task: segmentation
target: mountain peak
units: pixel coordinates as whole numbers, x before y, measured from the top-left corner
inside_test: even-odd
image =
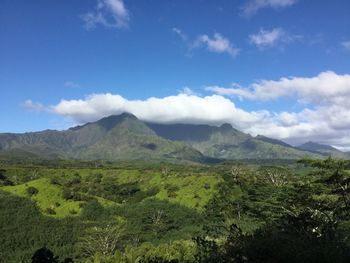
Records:
[[[127,118],[136,119],[138,118],[136,116],[132,114],[127,112],[124,112],[118,115],[111,115],[103,118],[97,121],[97,122],[104,121],[119,121]]]
[[[105,117],[97,121],[98,124],[101,125],[107,129],[111,129],[112,128],[117,124],[124,120],[130,119],[131,120],[137,120],[137,117],[134,115],[130,113],[125,112],[119,115],[111,115],[107,117]]]
[[[229,130],[233,129],[232,125],[228,123],[225,123],[223,124],[219,127],[223,130]]]

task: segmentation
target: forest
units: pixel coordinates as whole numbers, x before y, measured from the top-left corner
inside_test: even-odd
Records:
[[[231,262],[271,263],[278,262],[350,262],[350,162],[329,158],[324,160],[306,160],[268,163],[238,162],[228,161],[213,165],[195,164],[112,162],[46,161],[37,162],[29,161],[14,162],[4,161],[0,164],[0,263],[37,262],[82,262],[89,263],[184,262],[188,263]]]

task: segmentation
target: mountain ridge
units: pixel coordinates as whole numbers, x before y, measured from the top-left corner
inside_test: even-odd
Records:
[[[350,153],[341,151],[330,145],[322,144],[315,142],[311,141],[309,141],[305,143],[298,146],[296,147],[307,151],[321,154],[327,156],[329,156],[337,158],[343,158],[347,159],[350,158]]]
[[[128,113],[123,113],[119,115],[112,115],[96,121],[73,127],[63,131],[49,130],[19,134],[9,133],[0,133],[0,153],[5,156],[7,152],[17,152],[33,154],[41,158],[53,157],[62,158],[70,158],[88,160],[104,159],[108,160],[151,159],[185,161],[222,160],[245,159],[298,159],[307,157],[320,158],[325,155],[296,148],[282,141],[262,136],[253,137],[236,129],[230,124],[226,123],[219,126],[214,126],[203,124],[158,124],[139,120],[135,115]]]

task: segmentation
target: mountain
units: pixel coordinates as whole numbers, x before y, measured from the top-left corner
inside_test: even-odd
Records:
[[[280,145],[285,147],[294,148],[294,147],[280,140],[275,139],[271,138],[261,135],[257,135],[255,138],[255,139],[266,142],[274,144]]]
[[[0,153],[13,155],[19,151],[23,156],[26,153],[31,156],[35,156],[39,158],[72,158],[88,160],[105,159],[103,160],[134,159],[176,159],[198,161],[204,158],[200,152],[180,142],[175,142],[164,139],[158,136],[145,124],[139,120],[133,115],[125,113],[120,115],[107,117],[96,122],[88,123],[84,125],[71,128],[65,131],[54,131],[50,130],[39,132],[35,132],[20,134],[9,134],[11,133],[0,134]]]
[[[229,124],[224,124],[219,127],[204,125],[182,124],[162,124],[146,123],[157,135],[170,140],[185,142],[205,155],[215,158],[226,159],[298,159],[306,157],[320,157],[320,155],[297,149],[281,141],[262,136],[253,137],[234,128]]]
[[[297,148],[302,149],[307,151],[321,154],[327,156],[331,156],[337,158],[343,158],[347,159],[350,157],[349,153],[346,153],[339,150],[329,145],[321,144],[309,141],[297,147]]]
[[[295,148],[281,141],[262,136],[253,137],[234,128],[229,124],[224,124],[219,127],[207,125],[181,124],[162,124],[148,123],[141,121],[131,114],[125,113],[115,116],[110,116],[97,121],[74,127],[64,131],[49,130],[19,134],[7,133],[0,134],[0,156],[6,156],[53,159],[59,158],[64,159],[71,158],[85,160],[181,160],[198,162],[209,161],[214,161],[218,159],[297,159],[305,157],[319,158],[323,156],[318,153]]]

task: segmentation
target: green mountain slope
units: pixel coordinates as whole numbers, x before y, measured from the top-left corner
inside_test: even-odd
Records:
[[[215,158],[232,159],[297,159],[305,157],[320,157],[320,155],[295,148],[281,141],[261,136],[253,137],[235,129],[229,124],[224,124],[219,127],[204,125],[180,124],[173,124],[169,125],[148,123],[148,126],[154,130],[156,134],[164,138],[173,140],[182,141],[187,143],[207,156]]]
[[[327,156],[331,156],[335,158],[342,158],[346,159],[350,158],[350,157],[349,153],[346,153],[339,150],[329,145],[326,145],[313,142],[309,141],[309,142],[303,144],[297,147],[299,148],[308,151],[321,154]]]
[[[19,152],[23,155],[34,156],[51,159],[56,158],[71,158],[91,160],[100,159],[110,160],[125,159],[177,159],[195,161],[199,161],[203,158],[202,154],[183,143],[179,142],[174,142],[157,136],[149,127],[132,115],[124,113],[120,115],[107,117],[95,122],[75,127],[65,131],[48,131],[20,134],[0,134],[0,155],[13,154]]]
[[[229,124],[224,124],[219,127],[207,125],[179,124],[160,124],[146,123],[141,121],[131,114],[125,113],[115,116],[110,116],[97,121],[63,131],[48,130],[21,134],[0,133],[0,156],[23,158],[68,159],[95,160],[101,159],[106,160],[181,160],[199,162],[221,159],[297,159],[305,157],[321,158],[323,154],[295,148],[281,141],[262,136],[253,137],[235,129]]]

